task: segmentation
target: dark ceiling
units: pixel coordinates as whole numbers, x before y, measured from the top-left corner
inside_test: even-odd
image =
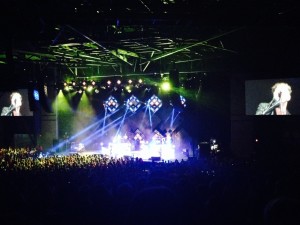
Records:
[[[43,1],[31,0],[23,1],[14,0],[1,3],[1,27],[0,64],[2,73],[11,73],[13,78],[28,79],[35,79],[41,75],[49,74],[53,70],[60,80],[67,76],[82,77],[132,76],[137,75],[169,74],[173,69],[177,69],[182,77],[210,73],[244,71],[284,71],[287,67],[292,71],[299,71],[299,9],[295,1],[287,0],[260,1],[256,0],[247,0],[243,1],[233,0],[134,0],[128,1],[106,0],[99,1],[93,0],[47,0]]]

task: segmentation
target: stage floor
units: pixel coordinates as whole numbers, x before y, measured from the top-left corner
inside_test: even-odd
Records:
[[[54,155],[61,156],[65,156],[74,154],[78,154],[82,156],[95,155],[93,154],[105,155],[106,157],[113,158],[120,158],[124,157],[129,158],[140,158],[144,161],[169,161],[182,160],[186,160],[189,158],[183,153],[178,153],[174,151],[168,150],[167,152],[165,151],[158,151],[154,150],[150,151],[141,150],[137,151],[126,151],[122,150],[116,151],[110,151],[106,149],[96,150],[83,149],[79,151],[73,149],[69,149],[64,151],[54,153]]]

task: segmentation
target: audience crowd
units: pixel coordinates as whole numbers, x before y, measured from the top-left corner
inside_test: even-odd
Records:
[[[31,225],[44,224],[99,224],[133,225],[138,224],[169,225],[217,225],[221,224],[242,225],[300,225],[299,215],[299,186],[297,181],[300,171],[287,163],[282,164],[276,163],[272,164],[253,159],[239,160],[229,158],[207,157],[192,158],[180,161],[145,162],[136,158],[112,158],[102,155],[83,155],[75,154],[63,156],[54,155],[45,157],[25,148],[17,149],[0,149],[0,224],[8,225],[13,224]]]

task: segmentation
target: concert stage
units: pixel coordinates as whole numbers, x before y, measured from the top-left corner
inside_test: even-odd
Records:
[[[107,146],[101,146],[97,149],[89,149],[85,148],[83,144],[79,143],[80,144],[74,144],[69,148],[65,150],[51,153],[58,156],[65,156],[74,154],[78,154],[82,156],[86,156],[96,154],[100,154],[110,158],[138,158],[144,161],[167,161],[184,160],[189,159],[185,149],[179,150],[174,145],[170,144],[153,144],[155,143],[147,144],[141,144],[137,151],[130,143],[111,143]]]

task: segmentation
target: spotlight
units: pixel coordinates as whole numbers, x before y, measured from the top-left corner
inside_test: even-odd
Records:
[[[94,87],[96,83],[97,82],[93,81],[91,83]]]
[[[48,88],[46,84],[44,84],[44,92],[47,97],[48,95]]]
[[[65,86],[64,89],[65,91],[69,91],[70,90],[70,86]]]
[[[210,141],[210,146],[211,152],[212,154],[216,154],[216,153],[220,152],[219,144],[218,144],[216,139],[211,138]]]
[[[174,93],[170,95],[170,105],[174,107],[173,108],[181,112],[187,105],[187,101],[186,100],[182,95],[178,95],[177,93]]]
[[[129,78],[128,83],[131,84],[132,82],[131,78],[130,80]]]
[[[127,100],[127,104],[126,104],[129,109],[132,111],[130,112],[135,112],[141,105],[141,104],[138,98],[137,98],[133,95]]]
[[[180,97],[181,105],[184,107],[186,107],[186,100],[181,94]]]
[[[90,84],[87,89],[88,92],[90,92],[94,89],[93,88]]]
[[[130,86],[126,86],[125,88],[129,94],[130,92],[131,94],[131,90],[132,91]]]
[[[33,96],[35,100],[35,101],[39,101],[40,97],[39,99],[39,94],[38,90],[34,89],[33,92]]]
[[[153,113],[157,112],[161,107],[162,106],[162,102],[161,99],[160,99],[155,95],[154,95],[148,100],[147,104],[150,108]]]
[[[161,85],[161,87],[163,91],[167,91],[167,92],[171,90],[171,86],[169,82],[163,82]]]
[[[104,104],[105,108],[109,110],[110,112],[114,112],[117,108],[119,105],[116,99],[112,96],[110,96],[105,102]]]
[[[120,85],[121,84],[121,80],[117,80],[117,84]]]
[[[109,79],[107,82],[108,86],[112,85],[111,84],[111,81]]]

